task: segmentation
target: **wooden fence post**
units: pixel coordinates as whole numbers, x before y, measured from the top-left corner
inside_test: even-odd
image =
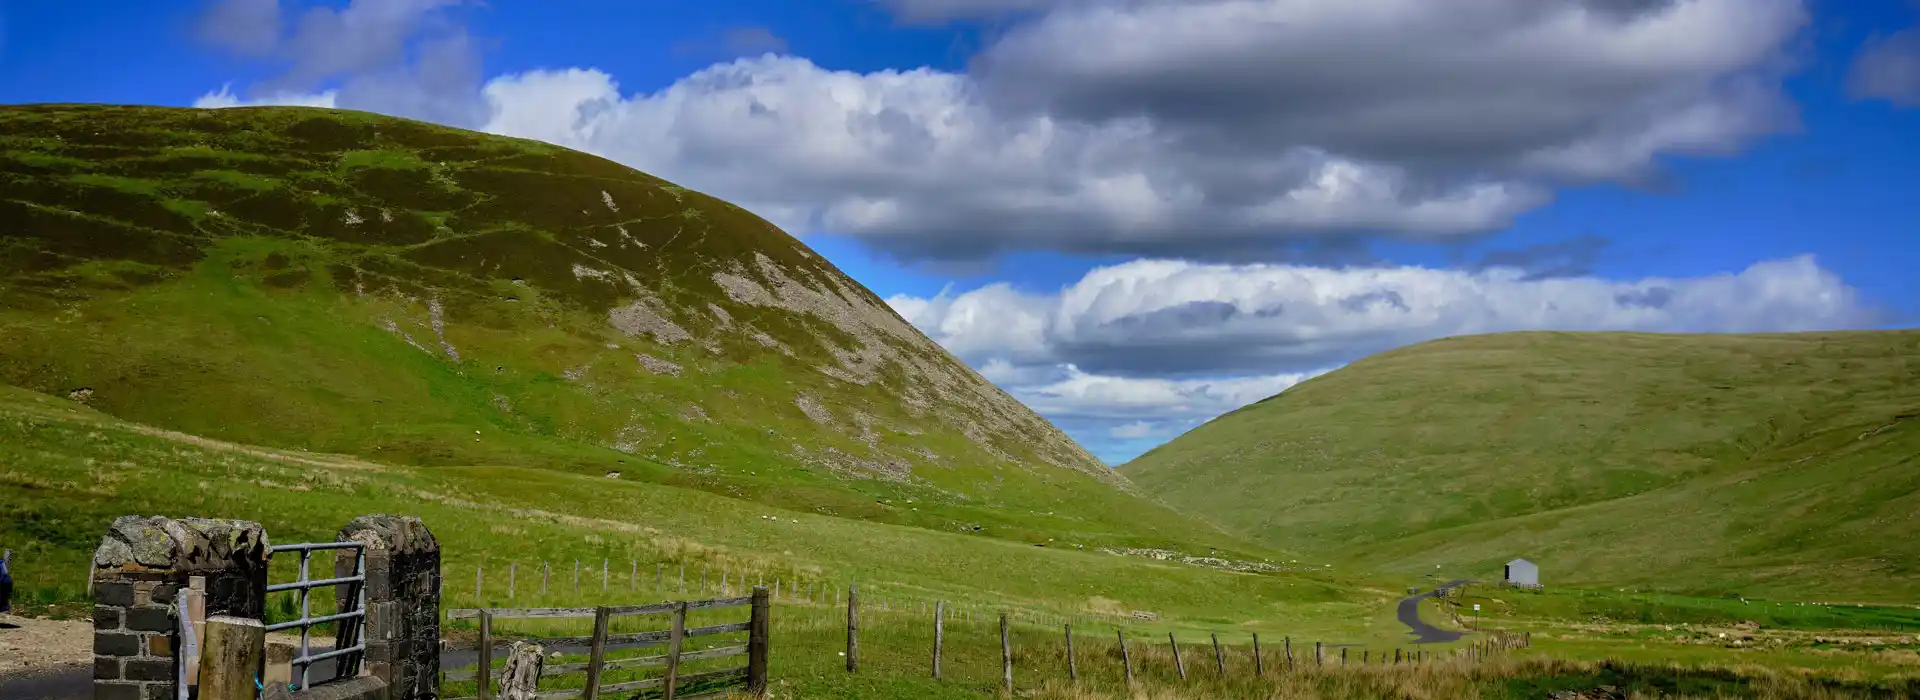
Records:
[[[847,612],[847,645],[845,654],[847,672],[852,673],[857,672],[858,646],[858,603],[857,584],[852,584],[849,588],[846,600]]]
[[[1348,649],[1342,646],[1341,653],[1341,665],[1345,666],[1348,662]]]
[[[1002,612],[1000,619],[1003,665],[1003,688],[1011,696],[1013,685],[1013,667],[1010,640],[1009,614]]]
[[[538,692],[537,686],[544,667],[544,647],[520,641],[515,641],[510,648],[509,656],[500,681],[500,700],[536,700]]]
[[[940,602],[936,604],[934,615],[934,638],[932,664],[932,677],[936,680],[941,680],[941,659],[944,639],[943,632],[944,602]]]
[[[1116,630],[1117,643],[1121,654],[1126,680],[1130,687],[1134,681],[1134,675],[1126,642],[1123,630]]]
[[[1185,671],[1183,662],[1179,647],[1173,633],[1169,631],[1168,635],[1169,641],[1179,678],[1183,681],[1187,680],[1187,675]]]
[[[1394,664],[1397,665],[1401,663],[1401,650],[1397,646],[1394,650]]]
[[[1285,653],[1288,671],[1292,673],[1295,669],[1294,656],[1291,650],[1291,645],[1290,636],[1283,638],[1285,649]]]
[[[607,639],[611,617],[609,609],[604,606],[596,606],[595,611],[593,629],[590,645],[590,656],[586,670],[586,676],[582,697],[586,700],[598,700],[600,692],[599,687],[604,664]]]
[[[259,695],[255,684],[265,662],[265,626],[260,620],[226,616],[214,616],[207,620],[205,628],[205,643],[201,658],[199,676],[199,697],[203,700],[253,700]]]
[[[1211,633],[1211,637],[1216,657],[1217,670],[1221,677],[1225,677],[1224,656],[1223,651],[1219,643],[1217,633]]]
[[[1322,646],[1322,642],[1316,641],[1314,645],[1314,660],[1316,667],[1322,665],[1322,659],[1323,655]]]
[[[1364,649],[1363,648],[1362,665],[1370,664],[1370,650]]]
[[[1264,676],[1264,669],[1262,655],[1260,649],[1258,632],[1252,633],[1252,650],[1256,676]]]
[[[1072,630],[1071,623],[1063,623],[1066,645],[1066,650],[1070,680],[1071,681],[1077,682],[1077,662],[1074,653]]]
[[[770,628],[770,602],[766,589],[755,588],[752,595],[748,650],[748,665],[747,692],[758,697],[764,697],[767,692],[767,676]]]
[[[664,700],[672,700],[676,696],[679,666],[681,658],[688,604],[682,600],[675,608],[671,627],[664,679]]]
[[[491,693],[491,666],[493,646],[491,632],[491,610],[483,607],[479,612],[479,641],[476,679],[478,683],[477,700],[489,700]]]

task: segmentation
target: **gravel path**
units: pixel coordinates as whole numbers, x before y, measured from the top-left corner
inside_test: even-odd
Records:
[[[1412,643],[1417,644],[1443,643],[1459,640],[1465,633],[1436,628],[1419,617],[1419,604],[1421,600],[1439,595],[1452,588],[1474,582],[1466,580],[1452,580],[1431,591],[1406,598],[1399,602],[1397,615],[1400,622],[1408,626],[1415,637]]]
[[[90,622],[37,619],[0,614],[0,697],[9,700],[89,700],[92,629]]]

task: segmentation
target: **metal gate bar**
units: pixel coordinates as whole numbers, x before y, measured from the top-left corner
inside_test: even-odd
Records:
[[[353,644],[318,654],[310,653],[310,633],[312,626],[329,622],[351,620],[365,620],[365,546],[360,542],[344,542],[291,544],[269,546],[269,555],[284,551],[300,552],[299,575],[295,582],[269,585],[266,592],[298,591],[300,603],[300,619],[267,625],[266,632],[297,627],[301,628],[299,653],[291,662],[291,666],[298,669],[298,690],[310,688],[309,668],[316,662],[365,651],[364,623],[351,627]],[[356,552],[355,576],[310,580],[310,562],[313,551],[351,549]],[[309,603],[311,590],[316,587],[356,584],[352,610],[318,617],[312,616]],[[351,673],[344,668],[336,677],[358,675],[357,658]]]

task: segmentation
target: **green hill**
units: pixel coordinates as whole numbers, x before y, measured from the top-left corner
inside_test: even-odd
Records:
[[[218,440],[357,457],[411,467],[522,467],[696,489],[799,511],[1034,542],[1234,549],[1236,540],[1128,492],[1130,486],[1056,429],[932,343],[872,294],[790,236],[738,207],[594,156],[540,143],[361,113],[303,108],[188,109],[42,104],[0,108],[0,383],[77,401],[118,418]],[[0,481],[0,501],[17,511],[47,494]]]
[[[1613,333],[1521,333],[1452,338],[1381,353],[1218,418],[1120,468],[1122,473],[1168,502],[1278,547],[1383,571],[1497,576],[1502,562],[1521,555],[1541,564],[1543,583],[1632,586],[1697,593],[1799,596],[1803,600],[1910,601],[1920,586],[1920,330],[1758,335],[1668,335]]]

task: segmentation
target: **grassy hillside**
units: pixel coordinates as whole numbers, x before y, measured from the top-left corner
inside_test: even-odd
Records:
[[[1444,339],[1372,356],[1206,424],[1120,468],[1134,482],[1176,505],[1282,548],[1385,571],[1497,576],[1501,562],[1521,555],[1541,564],[1543,583],[1627,586],[1708,594],[1742,593],[1816,600],[1910,601],[1920,590],[1920,369],[1920,331],[1755,335],[1520,333]]]
[[[326,540],[356,514],[403,513],[421,516],[442,543],[447,607],[472,606],[475,566],[486,567],[485,600],[506,607],[508,563],[518,564],[517,605],[578,605],[682,597],[670,580],[667,592],[652,588],[656,564],[688,572],[688,597],[698,597],[698,581],[717,584],[721,569],[762,577],[837,587],[857,583],[870,601],[944,600],[976,607],[1121,620],[1133,609],[1162,614],[1161,630],[1235,626],[1388,641],[1400,635],[1388,604],[1391,591],[1350,575],[1233,572],[1135,557],[1026,544],[966,534],[788,511],[692,489],[525,467],[404,467],[339,455],[273,449],[208,439],[112,418],[68,400],[0,387],[0,542],[14,550],[20,600],[29,607],[84,599],[86,565],[112,517],[132,513],[238,517],[263,523],[274,542]],[[545,597],[538,592],[538,563],[552,564],[552,586]],[[571,568],[576,560],[586,565],[583,590],[573,591]],[[294,575],[293,561],[274,563],[276,580]],[[600,594],[601,561],[608,561],[611,592]],[[636,560],[644,580],[636,594],[628,579]]]
[[[356,456],[405,467],[501,469],[495,489],[533,487],[564,475],[680,486],[799,511],[1056,545],[1131,545],[1239,549],[1232,539],[1139,497],[1070,439],[933,344],[869,292],[789,236],[743,209],[593,156],[548,145],[361,113],[301,108],[191,109],[56,105],[0,108],[0,382],[76,401],[118,417],[218,440]],[[34,495],[0,484],[0,501],[14,507]]]

